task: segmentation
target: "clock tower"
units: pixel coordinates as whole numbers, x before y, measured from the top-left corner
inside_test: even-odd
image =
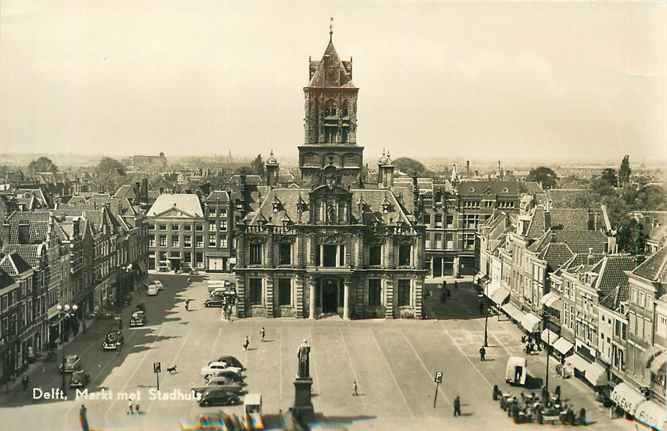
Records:
[[[357,111],[358,88],[352,83],[352,60],[343,60],[338,56],[332,41],[333,32],[330,27],[329,42],[320,61],[309,60],[309,84],[304,88],[305,104],[305,115],[304,119],[305,137],[304,144],[298,147],[301,176],[305,183],[313,186],[321,183],[324,169],[334,165],[343,185],[358,184],[363,164],[363,147],[356,145]]]

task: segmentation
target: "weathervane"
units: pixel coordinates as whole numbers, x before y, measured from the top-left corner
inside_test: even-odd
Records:
[[[329,30],[330,38],[330,42],[332,42],[333,28],[333,22],[334,18],[332,17],[330,17],[330,25],[329,27],[330,31]]]

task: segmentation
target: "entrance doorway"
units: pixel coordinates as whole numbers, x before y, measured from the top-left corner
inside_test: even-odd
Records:
[[[322,280],[322,313],[337,313],[338,309],[338,284],[337,280]]]

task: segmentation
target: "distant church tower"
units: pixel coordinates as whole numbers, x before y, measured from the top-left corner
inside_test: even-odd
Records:
[[[305,135],[304,145],[299,146],[299,165],[302,179],[309,185],[319,184],[324,167],[334,166],[341,179],[342,184],[358,184],[363,162],[363,147],[356,145],[357,104],[358,89],[352,82],[352,58],[348,61],[340,59],[332,43],[333,30],[330,26],[330,40],[320,61],[309,60],[309,84],[304,88],[305,104],[305,115],[304,119]]]

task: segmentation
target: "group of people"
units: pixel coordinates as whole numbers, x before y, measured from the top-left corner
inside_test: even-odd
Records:
[[[523,335],[521,340],[524,345],[524,350],[526,354],[533,354],[538,352],[542,349],[541,348],[537,339],[532,336],[532,334],[528,336]]]
[[[451,297],[451,290],[448,288],[446,280],[443,280],[442,285],[441,299],[441,303],[445,303],[448,298]],[[454,284],[454,289],[458,289],[458,283],[455,279]]]
[[[536,421],[541,424],[548,420],[553,420],[557,419],[561,424],[570,424],[568,425],[586,424],[586,410],[581,408],[577,417],[574,409],[561,400],[561,391],[560,386],[557,386],[552,396],[544,386],[541,396],[531,393],[527,395],[522,392],[517,396],[502,393],[496,384],[494,385],[492,396],[494,401],[499,400],[500,408],[507,412],[507,416],[513,418],[515,423],[531,422]]]

